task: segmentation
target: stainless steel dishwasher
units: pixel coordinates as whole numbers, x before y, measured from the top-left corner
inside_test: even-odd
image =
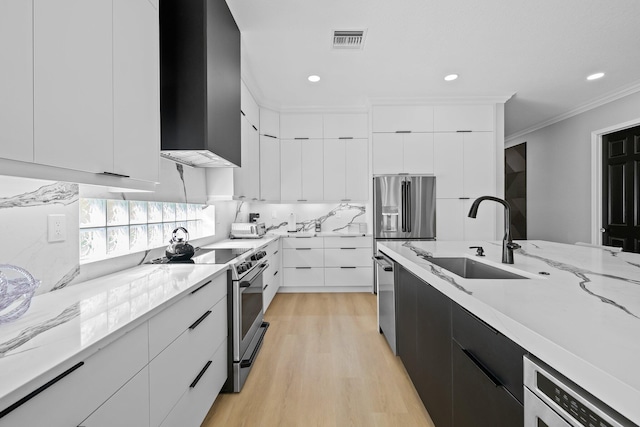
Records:
[[[395,279],[394,262],[382,252],[378,251],[374,258],[376,265],[376,270],[378,281],[377,297],[378,305],[378,321],[380,333],[383,333],[394,355],[397,355],[396,344],[396,324]]]
[[[524,394],[525,427],[637,427],[637,426],[601,402],[586,391],[545,364],[531,356],[524,356]]]

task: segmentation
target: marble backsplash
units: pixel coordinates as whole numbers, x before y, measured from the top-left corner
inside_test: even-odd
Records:
[[[0,247],[0,263],[15,265],[29,271],[40,283],[36,295],[66,286],[79,275],[79,248],[78,244],[79,234],[79,188],[77,184],[30,179],[0,176],[0,234],[3,238]],[[49,214],[61,214],[65,216],[66,239],[61,242],[49,243],[47,239],[48,219]]]

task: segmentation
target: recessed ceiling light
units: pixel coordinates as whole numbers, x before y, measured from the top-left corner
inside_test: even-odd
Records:
[[[315,83],[320,81],[320,77],[317,75],[310,75],[308,78],[309,81]]]
[[[457,74],[450,74],[444,77],[445,82],[446,81],[451,81],[455,80],[460,76]]]
[[[604,77],[605,73],[603,72],[600,72],[592,74],[587,77],[587,80],[596,80],[601,78]]]

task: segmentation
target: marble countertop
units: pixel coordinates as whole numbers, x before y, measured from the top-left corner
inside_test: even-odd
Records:
[[[355,237],[359,236],[366,237],[371,237],[371,234],[361,233],[339,232],[328,231],[324,232],[306,231],[295,232],[279,231],[270,231],[268,234],[274,233],[272,234],[282,237]]]
[[[514,265],[501,264],[501,242],[472,241],[468,242],[384,242],[377,243],[380,250],[462,306],[554,368],[635,423],[640,424],[640,255],[587,247],[541,241],[520,241],[521,249],[514,251]],[[523,275],[526,279],[479,280],[461,278],[429,262],[431,257],[466,256]],[[476,257],[470,246],[484,246],[486,257]]]
[[[243,239],[239,238],[233,239],[228,239],[222,240],[218,242],[203,246],[203,248],[208,249],[218,249],[227,248],[231,249],[244,248],[249,248],[254,250],[259,249],[267,245],[273,241],[278,239],[281,236],[269,234],[267,234],[261,238],[255,239]]]
[[[26,394],[50,379],[49,372],[72,358],[89,356],[136,327],[179,299],[213,275],[220,274],[227,270],[227,265],[155,264],[139,266],[35,297],[25,315],[11,323],[0,324],[0,409],[4,409]]]

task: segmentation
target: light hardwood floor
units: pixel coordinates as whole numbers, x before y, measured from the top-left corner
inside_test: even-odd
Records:
[[[432,422],[422,404],[399,359],[393,355],[383,336],[378,332],[375,295],[366,293],[326,294],[277,294],[265,316],[270,323],[261,352],[241,393],[235,394],[220,394],[204,421],[201,427],[252,427],[325,426],[329,427],[364,426],[434,427]]]

